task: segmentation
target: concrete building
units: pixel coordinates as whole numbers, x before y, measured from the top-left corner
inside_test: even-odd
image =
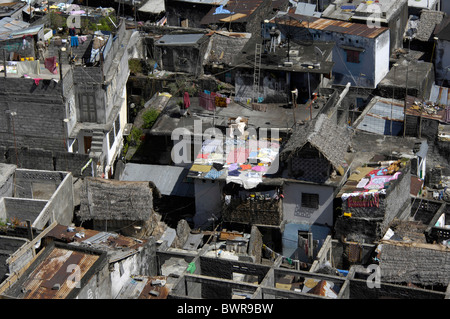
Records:
[[[393,219],[402,215],[408,208],[410,204],[410,196],[411,174],[409,161],[402,164],[399,160],[392,165],[359,167],[357,169],[360,173],[355,176],[350,176],[348,181],[341,189],[337,197],[341,199],[340,208],[340,213],[337,217],[335,225],[335,234],[336,238],[345,238],[349,241],[371,243],[378,240],[384,235]],[[375,190],[366,194],[365,190]]]
[[[5,17],[9,17],[15,20],[19,20],[22,21],[23,19],[23,12],[25,8],[26,10],[26,3],[25,3],[21,1],[2,1],[0,4],[0,19]]]
[[[337,0],[330,4],[322,14],[323,18],[339,20],[348,22],[351,21],[356,23],[365,24],[370,27],[377,29],[380,27],[387,27],[390,31],[389,51],[391,55],[395,49],[403,47],[403,36],[408,20],[408,0],[393,1],[387,0],[380,0],[376,2],[369,2],[358,0],[354,1],[346,0]]]
[[[16,169],[10,171],[7,176],[2,177],[7,179],[2,188],[9,190],[4,193],[4,197],[0,197],[0,218],[5,221],[17,220],[24,225],[27,220],[30,221],[30,225],[35,228],[41,230],[55,221],[68,226],[73,220],[74,202],[73,183],[71,173],[63,172],[45,171],[22,169]]]
[[[109,299],[115,299],[128,283],[128,279],[132,276],[151,276],[156,274],[156,246],[154,238],[139,240],[112,232],[97,231],[80,227],[69,227],[58,224],[53,227],[43,238],[43,242],[48,246],[51,242],[66,243],[71,247],[88,248],[106,252],[109,271],[110,283],[109,291],[103,293],[109,295]]]
[[[5,155],[12,146],[17,152],[13,151],[6,156],[8,162],[12,161],[10,154],[19,153],[18,163],[20,167],[58,170],[63,167],[77,176],[84,174],[95,176],[104,174],[108,177],[113,174],[112,166],[121,149],[123,132],[127,120],[126,97],[126,83],[128,76],[127,45],[130,35],[123,22],[114,34],[107,32],[96,32],[93,36],[79,37],[79,46],[73,46],[59,36],[52,37],[45,58],[55,58],[47,70],[42,59],[36,70],[27,70],[27,78],[20,78],[21,75],[8,72],[2,77],[1,94],[5,97],[0,105],[2,112],[0,133],[2,138],[2,151]],[[69,59],[70,53],[78,59]],[[89,163],[92,169],[86,169]]]
[[[211,8],[209,12],[204,16],[200,22],[201,27],[208,27],[214,30],[219,30],[225,27],[227,31],[239,32],[245,32],[259,35],[262,21],[267,18],[267,15],[271,13],[272,7],[272,1],[264,0],[248,0],[240,1],[230,0],[224,5]]]
[[[175,72],[179,72],[188,73],[197,76],[203,74],[203,61],[210,38],[202,33],[198,34],[171,34],[165,35],[155,42],[156,60],[160,69]]]
[[[335,64],[332,57],[332,53],[334,49],[334,43],[315,43],[314,46],[291,44],[289,50],[289,58],[286,47],[276,48],[274,52],[268,52],[268,43],[264,47],[260,66],[255,68],[255,56],[256,46],[261,39],[252,37],[243,47],[240,54],[235,57],[230,66],[235,68],[231,73],[231,77],[234,78],[235,96],[242,101],[257,99],[261,103],[293,103],[292,91],[298,90],[296,104],[307,104],[314,98],[314,93],[318,93],[320,87],[328,87],[330,77]],[[254,86],[255,78],[255,69],[259,74],[259,85],[256,92]]]
[[[33,261],[21,274],[12,285],[6,288],[2,293],[2,298],[25,299],[106,299],[111,297],[108,287],[111,285],[107,260],[106,253],[87,248],[75,247],[59,243],[52,243],[44,248],[42,251]],[[68,272],[67,267],[72,264],[72,271]]]
[[[428,10],[441,11],[441,1],[439,0],[408,0],[408,10],[410,14],[416,14],[422,10]]]
[[[289,23],[305,30],[308,30],[312,37],[312,41],[313,45],[323,42],[331,42],[335,43],[332,53],[333,69],[333,84],[345,86],[349,81],[352,86],[374,88],[382,80],[389,70],[389,55],[390,33],[389,29],[385,27],[375,28],[353,22],[345,22],[333,20],[324,16],[320,18],[297,15],[291,11],[287,15],[293,18]],[[269,31],[272,27],[276,27],[276,18],[264,24],[263,35],[264,39],[270,39]],[[280,37],[284,38],[283,33]]]
[[[436,80],[436,84],[440,86],[449,86],[450,80],[450,59],[448,53],[447,53],[450,47],[450,18],[446,16],[442,21],[440,25],[436,28],[435,37],[436,45],[434,62],[435,66]]]

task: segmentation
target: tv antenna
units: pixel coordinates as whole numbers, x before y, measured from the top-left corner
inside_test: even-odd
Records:
[[[274,20],[278,30],[284,35],[287,41],[288,48],[287,57],[289,63],[290,43],[292,42],[299,45],[304,46],[309,46],[313,44],[313,39],[312,35],[308,29],[303,25],[303,21],[292,16],[287,13],[275,18]]]

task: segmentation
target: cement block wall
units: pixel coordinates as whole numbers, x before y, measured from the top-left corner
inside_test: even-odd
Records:
[[[67,174],[62,182],[58,186],[55,192],[42,210],[38,217],[34,222],[32,226],[42,230],[49,223],[56,221],[62,225],[68,226],[72,222],[74,215],[74,204],[73,181],[71,174]]]
[[[46,171],[26,169],[17,169],[15,173],[15,181],[17,186],[14,197],[33,199],[33,183],[39,183],[52,184],[56,186],[55,189],[61,184],[65,177],[66,177],[67,173],[59,172]]]
[[[381,283],[379,288],[369,288],[366,280],[359,279],[350,279],[349,292],[350,290],[349,298],[352,299],[422,299],[445,299],[445,294],[443,293],[435,292],[428,290],[416,288],[411,288],[403,286]]]
[[[40,80],[37,85],[33,79],[13,78],[0,78],[0,120],[0,133],[3,140],[12,141],[15,133],[18,146],[25,146],[36,147],[36,144],[32,144],[28,143],[28,137],[33,138],[58,140],[62,142],[64,118],[65,118],[65,104],[62,98],[62,85],[52,80]],[[12,111],[16,112],[13,121],[8,111]]]
[[[47,203],[47,201],[41,200],[22,199],[14,198],[4,198],[4,203],[8,220],[16,218],[22,222],[26,222],[24,221],[29,220],[32,222],[37,218]]]
[[[20,260],[16,261],[13,265],[7,264],[7,259],[22,246],[28,242],[26,239],[12,237],[6,236],[0,236],[0,282],[2,282],[6,274],[14,271],[20,269],[24,265],[23,262],[25,260]],[[31,259],[28,259],[25,263],[29,261]],[[25,254],[28,256],[29,257],[29,254]]]

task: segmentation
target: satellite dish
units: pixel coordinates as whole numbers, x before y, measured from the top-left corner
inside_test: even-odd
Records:
[[[288,61],[289,63],[289,58],[290,42],[292,42],[302,46],[309,46],[313,44],[313,38],[308,28],[304,27],[301,20],[297,19],[286,13],[286,14],[280,16],[275,18],[274,20],[277,26],[277,28],[285,37],[287,41],[288,45]]]

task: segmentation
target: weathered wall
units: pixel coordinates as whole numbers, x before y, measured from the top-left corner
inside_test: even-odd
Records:
[[[428,290],[413,288],[406,287],[397,285],[392,285],[384,283],[381,283],[380,288],[369,288],[366,280],[351,279],[349,288],[350,292],[349,297],[351,299],[445,299],[445,294],[443,293],[435,292]]]
[[[331,187],[311,184],[293,183],[286,183],[283,188],[283,193],[284,197],[283,202],[283,220],[289,223],[297,223],[299,222],[311,224],[315,223],[333,225],[333,188]],[[319,195],[319,206],[317,209],[305,207],[302,207],[301,193],[311,193]]]
[[[335,238],[345,237],[350,241],[362,241],[363,239],[367,242],[372,242],[382,237],[387,230],[389,225],[395,217],[407,209],[410,204],[410,187],[411,177],[410,166],[407,166],[402,172],[396,180],[392,181],[386,191],[386,195],[380,195],[379,207],[348,207],[348,201],[342,202],[342,212],[351,213],[351,217],[342,216],[338,216],[335,226]]]
[[[18,260],[17,260],[12,264],[7,264],[7,259],[22,246],[28,242],[28,240],[22,238],[18,238],[5,236],[0,236],[0,282],[2,282],[5,277],[6,273],[12,273],[18,270],[32,258],[32,252],[30,251],[26,253]]]
[[[62,98],[61,84],[51,80],[41,80],[37,86],[33,79],[13,78],[0,78],[0,145],[5,146],[14,146],[14,135],[18,149],[23,146],[36,148],[41,147],[52,150],[64,150],[64,143],[63,139],[64,133],[65,104]],[[16,112],[15,116],[11,117],[10,112]]]
[[[203,59],[209,37],[201,40],[195,45],[184,46],[174,45],[176,46],[168,45],[160,45],[156,46],[157,60],[160,67],[165,70],[175,72],[182,72],[195,75],[199,75],[203,73]]]
[[[13,195],[13,183],[14,177],[15,165],[9,165],[1,164],[1,160],[0,163],[0,198],[5,197],[12,197]]]
[[[197,179],[194,181],[195,191],[195,199],[196,213],[194,217],[194,221],[195,227],[205,226],[213,222],[208,222],[208,218],[211,218],[213,213],[216,217],[220,217],[220,213],[222,209],[221,196],[221,190],[222,188],[218,181],[202,181]]]
[[[444,40],[438,40],[437,42],[435,56],[435,62],[436,84],[441,85],[445,81],[450,82],[450,71],[447,70],[450,66],[450,57],[448,53],[450,50],[450,41]]]
[[[254,256],[254,259],[256,263],[261,263],[262,253],[261,251],[263,243],[262,236],[261,232],[260,232],[256,226],[252,226],[250,240],[248,246],[248,253],[250,256]]]
[[[210,11],[212,7],[211,5],[196,3],[194,4],[177,1],[166,1],[166,12],[168,19],[167,24],[171,26],[181,26],[181,21],[188,19],[188,27],[195,28],[200,28],[200,22],[205,15]]]
[[[280,76],[274,77],[272,72],[268,72],[263,70],[261,71],[260,86],[260,96],[264,98],[264,102],[270,103],[271,102],[286,103],[290,99],[287,93],[289,89],[286,82],[286,77]],[[253,72],[249,70],[248,71],[242,70],[243,71],[237,70],[234,75],[235,81],[235,97],[246,100],[253,97]]]
[[[72,222],[74,214],[74,203],[73,182],[72,175],[68,174],[60,184],[44,208],[39,216],[33,224],[34,227],[42,229],[49,223],[55,221],[62,225],[68,226]]]
[[[33,223],[39,215],[44,207],[47,203],[47,201],[43,200],[20,199],[18,198],[4,198],[4,203],[8,220],[16,218],[22,222],[29,220]]]
[[[226,279],[233,279],[233,273],[245,274],[246,275],[256,276],[259,284],[264,279],[270,267],[249,263],[239,262],[231,260],[216,258],[200,257],[201,275],[221,278]],[[202,284],[202,298],[215,299],[230,298],[231,294],[231,288],[224,286],[217,290],[217,284]]]

